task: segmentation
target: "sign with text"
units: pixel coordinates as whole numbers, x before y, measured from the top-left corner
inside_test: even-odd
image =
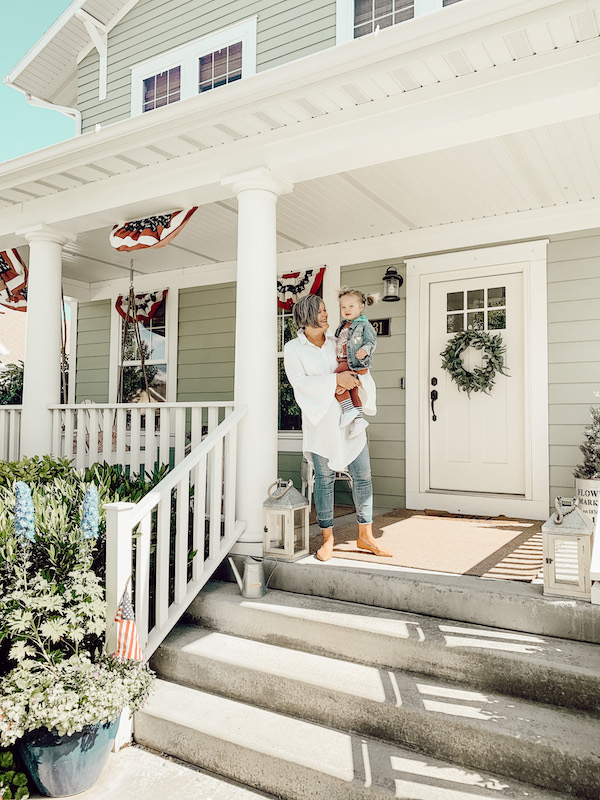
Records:
[[[369,320],[375,329],[378,336],[390,336],[390,318],[385,319],[373,319]]]

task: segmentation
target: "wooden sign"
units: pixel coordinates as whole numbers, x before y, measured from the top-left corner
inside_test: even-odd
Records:
[[[375,329],[378,336],[390,336],[390,318],[385,319],[373,319],[369,320]]]

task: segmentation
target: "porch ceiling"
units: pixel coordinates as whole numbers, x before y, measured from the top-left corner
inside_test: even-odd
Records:
[[[291,194],[283,195],[278,201],[278,249],[280,253],[473,220],[477,220],[536,209],[575,204],[600,197],[600,118],[589,117],[389,162],[298,183]],[[111,226],[78,235],[77,241],[64,247],[64,277],[89,283],[123,277],[133,256],[137,273],[150,273],[233,261],[236,256],[237,205],[234,199],[202,205],[176,240],[164,249],[127,254],[114,251],[107,242]]]

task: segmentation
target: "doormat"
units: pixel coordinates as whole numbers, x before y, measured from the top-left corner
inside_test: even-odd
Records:
[[[373,519],[374,536],[380,546],[393,554],[392,558],[378,557],[357,548],[357,524],[334,529],[335,537],[334,557],[399,566],[407,568],[491,578],[533,581],[542,569],[542,554],[541,521],[444,515],[438,516],[420,511],[399,509]],[[315,552],[323,541],[318,535],[311,538],[311,553]]]

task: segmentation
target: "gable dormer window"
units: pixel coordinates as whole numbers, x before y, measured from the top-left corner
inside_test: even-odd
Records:
[[[132,116],[136,116],[253,75],[256,71],[256,16],[245,21],[162,54],[132,68],[132,89],[131,110]]]

